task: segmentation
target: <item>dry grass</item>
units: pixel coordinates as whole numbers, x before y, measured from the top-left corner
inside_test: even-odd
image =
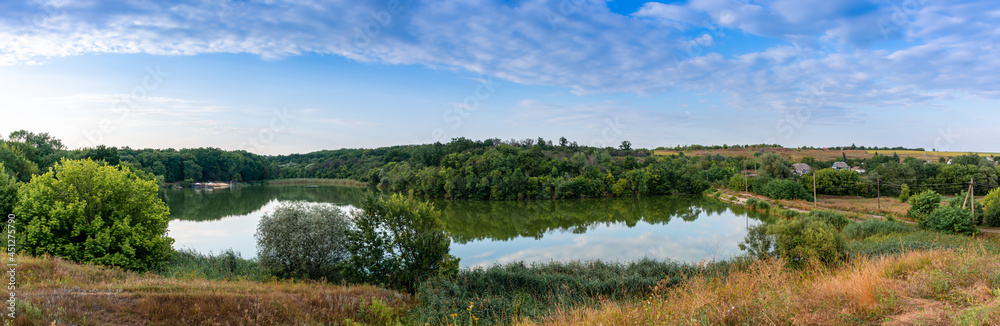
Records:
[[[709,154],[718,154],[729,157],[752,157],[754,153],[762,152],[779,154],[787,160],[795,162],[799,162],[805,157],[811,157],[821,161],[827,161],[842,158],[843,154],[850,158],[869,158],[875,155],[863,150],[805,150],[785,148],[765,148],[759,149],[729,148],[730,149],[684,151],[685,156],[703,156]],[[678,151],[662,150],[658,150],[653,153],[660,155],[677,155]]]
[[[680,287],[659,290],[645,301],[630,303],[605,303],[598,309],[565,310],[539,321],[522,321],[523,325],[831,325],[877,324],[898,325],[999,325],[1000,318],[1000,255],[973,248],[959,251],[946,250],[914,252],[876,259],[860,259],[833,269],[813,268],[802,270],[787,269],[781,261],[759,261],[750,269],[733,272],[726,280],[707,275],[694,278]]]
[[[776,200],[768,197],[745,192],[740,192],[734,191],[724,188],[718,188],[722,194],[721,198],[728,198],[730,195],[738,198],[756,198],[778,204],[784,207],[794,209],[798,211],[807,212],[816,209],[836,210],[849,214],[852,219],[865,219],[871,217],[870,215],[883,216],[889,214],[893,214],[896,218],[904,219],[909,209],[910,204],[900,202],[897,198],[885,197],[881,198],[881,209],[879,209],[879,199],[854,196],[830,196],[822,195],[818,196],[818,201],[814,207],[814,202],[799,200]]]
[[[297,178],[293,179],[283,179],[269,180],[268,185],[324,185],[341,186],[364,187],[368,185],[366,183],[350,179],[332,179],[310,178]]]
[[[381,325],[395,322],[410,304],[410,296],[370,286],[340,286],[316,282],[288,281],[274,281],[270,282],[186,280],[129,272],[117,269],[77,264],[51,257],[39,258],[16,256],[18,284],[16,292],[18,299],[15,325],[66,324],[91,325],[249,325],[302,324],[350,325],[356,322]]]
[[[936,161],[941,157],[955,157],[970,154],[978,154],[981,156],[991,156],[1000,155],[1000,153],[951,152],[930,152],[906,150],[826,150],[819,149],[813,150],[805,150],[786,148],[772,148],[754,149],[730,148],[728,149],[683,151],[686,156],[703,156],[709,154],[718,154],[731,157],[750,157],[755,153],[760,151],[779,154],[786,159],[793,162],[799,162],[805,157],[812,157],[819,161],[828,161],[842,158],[844,154],[849,158],[868,158],[872,157],[877,153],[881,155],[891,155],[894,153],[898,154],[901,158],[914,157],[924,160],[931,160]],[[679,151],[664,150],[656,150],[654,153],[658,155],[677,155]]]

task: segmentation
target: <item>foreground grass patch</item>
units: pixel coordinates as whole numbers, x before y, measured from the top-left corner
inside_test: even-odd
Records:
[[[802,270],[788,269],[781,261],[759,261],[746,270],[735,270],[726,278],[706,275],[693,278],[679,287],[660,289],[641,302],[606,302],[598,308],[564,309],[551,316],[534,321],[523,321],[524,325],[709,325],[808,324],[831,325],[880,324],[939,324],[994,325],[1000,324],[999,296],[1000,256],[981,248],[970,247],[962,249],[915,251],[893,256],[857,259],[834,269],[810,268]]]
[[[431,325],[450,324],[462,325],[471,324],[508,324],[524,319],[537,318],[555,313],[561,309],[570,309],[578,307],[595,307],[606,301],[623,302],[640,300],[657,288],[671,287],[681,283],[690,275],[728,273],[731,267],[740,264],[727,262],[695,265],[649,260],[641,260],[629,263],[582,262],[531,264],[517,263],[493,266],[484,269],[462,270],[456,278],[436,278],[422,284],[416,296],[420,304],[411,310],[411,318],[417,324],[427,323]]]
[[[151,273],[140,274],[112,268],[76,264],[58,258],[18,256],[18,315],[14,323],[18,325],[64,324],[91,325],[275,325],[297,324],[352,325],[356,323],[379,325],[392,324],[402,321],[411,300],[408,295],[371,286],[341,286],[318,282],[286,281],[259,282],[248,280],[225,281],[190,278],[167,278]]]

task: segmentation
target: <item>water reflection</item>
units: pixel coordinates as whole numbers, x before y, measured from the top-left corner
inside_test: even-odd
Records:
[[[489,202],[475,201],[434,201],[435,207],[442,211],[442,221],[453,237],[452,253],[460,258],[462,267],[478,266],[516,261],[540,261],[577,259],[632,260],[648,257],[686,261],[699,261],[705,259],[724,259],[739,253],[737,245],[744,237],[747,225],[756,224],[763,217],[716,200],[698,197],[648,197],[643,198]],[[176,239],[175,247],[217,252],[230,248],[240,251],[245,258],[257,255],[253,235],[260,218],[283,202],[296,200],[332,204],[347,210],[354,209],[365,194],[363,189],[345,187],[257,186],[232,190],[194,191],[189,189],[169,191],[167,197],[171,210],[170,235]]]

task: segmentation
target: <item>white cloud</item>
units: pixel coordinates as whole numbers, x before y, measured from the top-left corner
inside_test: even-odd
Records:
[[[776,0],[741,3],[729,0],[694,0],[672,4],[648,3],[630,17],[610,12],[603,1],[580,1],[576,7],[561,8],[562,0],[525,0],[512,5],[500,1],[468,0],[429,3],[405,1],[398,10],[389,1],[261,1],[189,1],[171,2],[70,2],[53,8],[44,3],[0,5],[7,13],[0,20],[0,64],[32,64],[54,57],[99,53],[144,53],[162,55],[191,55],[205,53],[252,53],[267,59],[310,53],[334,54],[361,61],[389,64],[415,64],[487,74],[523,84],[560,86],[581,94],[608,92],[648,93],[675,90],[709,90],[729,95],[728,103],[743,109],[789,111],[814,96],[813,88],[824,89],[824,104],[816,110],[831,116],[858,116],[859,106],[925,105],[956,92],[996,98],[1000,67],[995,2],[983,0],[942,4],[913,0],[892,3],[851,0]],[[715,53],[713,48],[742,33],[780,40],[781,44],[757,52]],[[872,47],[890,39],[889,50]]]

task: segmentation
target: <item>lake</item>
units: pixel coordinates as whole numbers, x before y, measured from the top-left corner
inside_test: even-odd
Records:
[[[710,198],[696,197],[663,196],[659,197],[524,201],[463,201],[431,200],[442,213],[442,221],[452,237],[451,253],[460,258],[462,267],[487,266],[492,264],[518,261],[535,262],[577,260],[631,261],[646,257],[691,262],[726,258],[740,254],[737,244],[745,237],[747,226],[760,223],[760,215]],[[186,189],[167,191],[166,197],[171,213],[169,235],[175,239],[175,248],[189,248],[205,253],[217,253],[233,248],[247,258],[256,257],[255,231],[260,218],[285,202],[300,201],[337,206],[346,211],[354,211],[367,191],[359,188],[328,186],[247,186],[233,189],[200,190]]]

